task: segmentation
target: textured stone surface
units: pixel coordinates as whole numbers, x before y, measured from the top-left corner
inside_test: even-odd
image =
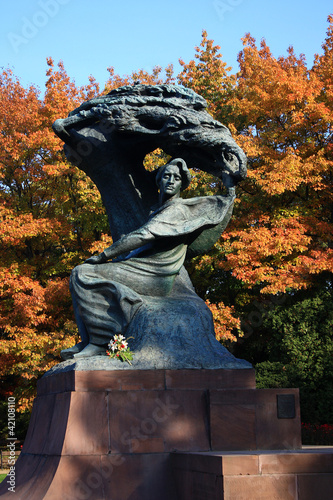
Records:
[[[299,393],[297,389],[271,389],[249,390],[240,389],[235,391],[225,390],[210,390],[210,412],[211,444],[213,450],[226,449],[230,450],[251,449],[298,449],[301,445],[301,426],[299,404]],[[292,394],[295,398],[295,418],[287,419],[278,419],[277,398],[279,394]]]
[[[213,363],[210,362],[206,364],[200,358],[200,353],[197,353],[196,362],[189,364],[182,363],[181,355],[177,356],[175,362],[173,357],[162,350],[156,350],[148,346],[146,355],[143,348],[142,358],[136,355],[130,365],[125,362],[121,362],[115,359],[111,359],[106,356],[96,356],[84,359],[63,361],[49,370],[45,375],[53,374],[70,371],[89,371],[93,370],[118,371],[166,369],[170,370],[187,369],[227,369],[251,369],[252,365],[246,361],[238,359],[234,357],[221,347],[220,356],[218,360]],[[158,359],[152,359],[155,353]],[[215,361],[217,357],[216,352],[214,353]]]
[[[61,370],[61,363],[45,374],[37,383],[38,395],[50,395],[58,393],[76,391],[124,391],[133,390],[137,391],[166,389],[171,390],[180,389],[200,390],[205,391],[215,389],[255,389],[255,369],[240,369],[236,371],[232,369],[207,370],[203,369],[181,370],[139,370],[104,370],[100,369],[92,371],[75,369],[75,364],[71,366],[72,370]],[[118,367],[122,365],[118,361]]]
[[[310,449],[295,452],[261,451],[254,452],[196,453],[177,453],[172,455],[172,462],[177,486],[178,500],[208,499],[241,500],[328,500],[332,498],[333,476],[333,448]]]
[[[321,499],[328,500],[333,476],[332,450],[254,451],[211,451],[215,436],[225,429],[229,435],[239,435],[239,446],[245,446],[246,442],[243,438],[249,430],[249,421],[240,418],[237,409],[240,404],[252,405],[253,413],[265,412],[265,405],[276,404],[276,390],[255,390],[253,383],[253,369],[231,370],[204,370],[74,371],[45,376],[40,381],[27,437],[16,467],[16,494],[8,492],[5,480],[0,486],[1,499],[16,498],[22,500],[82,500],[86,498],[90,500],[155,500],[220,499],[224,488],[225,499],[244,498],[251,500],[273,498],[284,500],[296,491],[295,500],[309,500],[317,489]],[[272,443],[268,425],[260,426],[260,419],[254,432],[265,432],[268,445]],[[294,434],[293,419],[279,419],[284,425],[289,423]],[[219,419],[211,419],[212,411],[222,410]],[[176,494],[174,481],[175,477],[179,488]],[[235,373],[235,386],[231,385]],[[284,437],[280,434],[284,446]],[[290,487],[296,484],[296,490]]]

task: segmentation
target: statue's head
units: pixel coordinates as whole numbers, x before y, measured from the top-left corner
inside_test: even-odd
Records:
[[[156,175],[156,183],[160,191],[165,190],[169,180],[172,176],[175,186],[175,191],[178,190],[178,193],[188,187],[191,181],[191,175],[185,161],[181,158],[177,158],[172,160],[165,165],[159,168]]]

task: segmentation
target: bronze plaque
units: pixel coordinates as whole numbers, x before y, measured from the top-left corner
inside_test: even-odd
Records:
[[[294,394],[278,394],[277,397],[277,415],[278,419],[292,419],[296,417],[295,396]]]

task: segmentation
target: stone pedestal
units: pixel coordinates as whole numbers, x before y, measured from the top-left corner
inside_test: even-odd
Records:
[[[227,452],[187,453],[173,454],[172,461],[174,474],[178,489],[179,500],[305,500],[331,500],[333,488],[333,449],[324,447],[317,449],[305,449],[294,451],[269,451]]]
[[[0,491],[4,499],[11,498],[29,500],[85,500],[171,500],[192,498],[238,498],[238,496],[222,496],[222,490],[214,496],[200,496],[198,492],[194,496],[192,484],[193,476],[216,481],[226,485],[222,464],[232,456],[235,471],[238,466],[236,457],[244,455],[248,463],[260,456],[258,450],[296,450],[301,448],[301,441],[298,391],[294,389],[268,390],[255,390],[254,369],[222,370],[173,370],[67,371],[44,377],[38,382],[38,393],[34,406],[28,433],[22,452],[16,466],[16,493],[8,492],[6,482],[2,483]],[[202,466],[203,457],[198,462],[197,456],[204,457],[209,466]],[[214,473],[217,461],[222,472],[218,474]],[[197,461],[197,470],[189,460],[189,456]],[[254,450],[252,454],[244,454],[244,450]],[[260,497],[246,496],[247,500]],[[230,455],[232,449],[238,455]],[[203,481],[204,488],[210,484]]]

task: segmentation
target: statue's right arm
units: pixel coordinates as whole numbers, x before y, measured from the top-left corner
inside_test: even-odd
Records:
[[[127,234],[122,237],[112,245],[104,250],[101,254],[91,257],[84,262],[88,263],[95,264],[104,263],[121,255],[132,251],[148,243],[153,241],[156,237],[144,226]]]

